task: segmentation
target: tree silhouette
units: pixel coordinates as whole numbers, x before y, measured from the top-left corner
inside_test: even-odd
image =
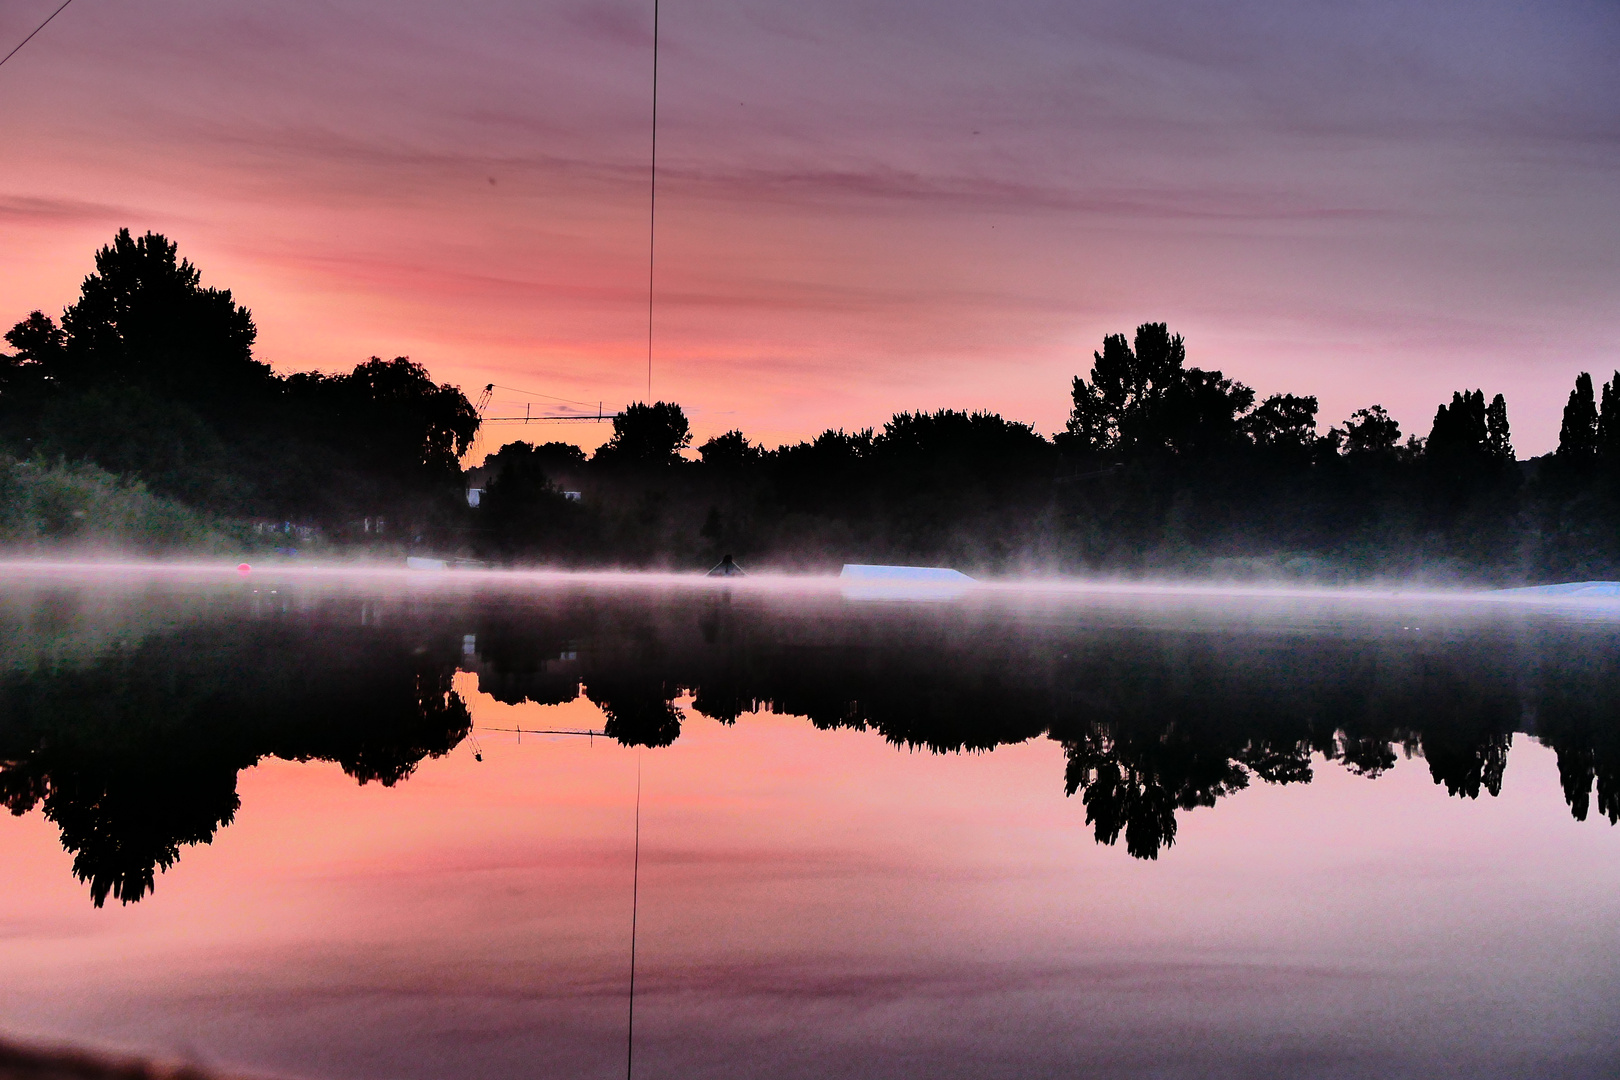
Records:
[[[1265,397],[1220,371],[1190,366],[1186,341],[1159,321],[1105,337],[1086,376],[1073,378],[1066,428],[1051,440],[1013,418],[969,410],[899,411],[878,427],[832,431],[767,450],[736,429],[707,440],[684,468],[692,428],[678,403],[634,403],[615,418],[613,435],[590,462],[566,443],[539,447],[484,508],[466,507],[460,463],[480,420],[464,396],[407,358],[370,358],[348,371],[278,376],[253,356],[254,319],[228,290],[208,286],[168,237],[121,231],[97,253],[78,297],[58,321],[37,310],[11,328],[0,364],[0,491],[19,492],[53,466],[61,488],[93,466],[117,474],[102,485],[134,485],[232,520],[222,528],[313,525],[321,543],[403,544],[497,559],[701,569],[728,552],[752,566],[833,568],[848,560],[941,564],[990,573],[1035,566],[1058,571],[1276,574],[1342,581],[1418,573],[1502,585],[1620,575],[1620,370],[1600,391],[1583,372],[1566,408],[1558,453],[1545,459],[1516,462],[1504,396],[1463,389],[1438,408],[1427,438],[1407,437],[1382,406],[1369,406],[1318,436],[1316,398],[1278,392]],[[36,543],[68,537],[30,510],[1,515],[0,528]],[[584,493],[581,505],[555,513],[540,477]],[[487,487],[502,488],[503,452],[494,454]],[[34,504],[12,495],[8,508]]]
[[[403,357],[388,361],[373,357],[345,374],[300,373],[282,379],[252,355],[256,332],[252,316],[226,289],[203,286],[199,269],[179,255],[176,243],[154,232],[135,238],[126,228],[95,254],[95,267],[58,323],[36,310],[5,335],[17,353],[0,367],[0,438],[22,454],[90,463],[217,513],[321,520],[340,532],[352,517],[442,518],[460,482],[460,459],[480,421],[458,389],[434,384],[422,367]]]
[[[1504,395],[1497,393],[1486,410],[1486,425],[1487,429],[1485,448],[1489,456],[1500,462],[1511,463],[1515,458],[1515,453],[1512,445]]]
[[[1247,416],[1254,404],[1254,391],[1218,372],[1185,367],[1186,352],[1183,337],[1170,334],[1165,323],[1144,323],[1136,329],[1133,348],[1122,335],[1107,335],[1102,352],[1095,352],[1090,381],[1075,376],[1071,392],[1073,406],[1061,444],[1071,454],[1128,460],[1171,453],[1186,456],[1206,455],[1252,442]],[[1291,424],[1297,438],[1298,412],[1305,399],[1278,397],[1260,423],[1268,436],[1289,437],[1276,423]]]
[[[651,405],[637,402],[627,406],[613,421],[613,435],[597,452],[593,460],[604,464],[645,468],[659,468],[676,464],[682,460],[681,454],[691,443],[690,423],[679,405],[660,401]]]
[[[1246,427],[1257,446],[1288,452],[1308,451],[1317,440],[1316,422],[1318,402],[1315,396],[1302,397],[1289,394],[1277,394],[1266,398],[1247,419]]]
[[[17,350],[16,356],[6,358],[16,368],[32,367],[57,378],[60,373],[66,348],[66,334],[53,320],[36,309],[5,334],[5,340]]]
[[[1162,444],[1180,455],[1200,455],[1233,449],[1244,444],[1246,415],[1254,404],[1254,390],[1223,376],[1222,371],[1193,368],[1183,372],[1181,379],[1172,384],[1163,402],[1161,431],[1150,440],[1144,440],[1141,445]]]
[[[698,450],[703,466],[734,474],[758,465],[763,459],[763,450],[750,442],[740,430],[732,430],[708,440]]]
[[[1164,441],[1162,414],[1171,389],[1181,383],[1186,355],[1183,336],[1169,334],[1166,323],[1144,323],[1136,329],[1133,349],[1122,334],[1106,335],[1101,352],[1095,352],[1090,382],[1076,375],[1071,390],[1073,408],[1065,429],[1069,448],[1079,452],[1127,456],[1162,448]]]
[[[568,502],[551,478],[552,462],[574,460],[574,456],[554,449],[557,444],[536,447],[519,441],[505,446],[485,464],[490,476],[481,500],[480,517],[495,549],[506,554],[566,551],[578,508]],[[582,460],[583,456],[576,448],[567,447]]]
[[[120,229],[113,242],[95,253],[95,271],[83,283],[80,298],[62,313],[64,344],[56,377],[65,382],[108,380],[145,385],[185,400],[219,401],[247,386],[263,385],[271,370],[251,357],[256,330],[249,310],[235,302],[229,289],[202,288],[199,269],[177,255],[177,245],[155,232],[133,239],[128,229]]]
[[[1486,413],[1482,390],[1455,392],[1451,404],[1438,407],[1426,446],[1427,452],[1432,458],[1465,461],[1471,460],[1484,451],[1487,436]]]
[[[1599,418],[1595,402],[1592,379],[1589,373],[1583,372],[1578,375],[1564,410],[1557,453],[1559,457],[1572,461],[1588,461],[1596,456]]]
[[[1612,468],[1620,465],[1620,371],[1616,371],[1612,380],[1603,385],[1601,393],[1601,404],[1596,433],[1596,451],[1599,458]]]
[[[1387,412],[1381,404],[1355,411],[1346,422],[1345,451],[1347,455],[1369,455],[1392,456],[1398,446],[1401,433],[1399,425]]]

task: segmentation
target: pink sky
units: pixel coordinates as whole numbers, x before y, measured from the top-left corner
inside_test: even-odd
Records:
[[[702,0],[663,5],[655,397],[682,402],[700,439],[735,426],[772,445],[832,426],[873,426],[901,408],[987,408],[1055,431],[1102,335],[1160,319],[1188,336],[1190,359],[1270,392],[1317,393],[1325,425],[1376,401],[1423,435],[1437,403],[1464,386],[1506,393],[1520,455],[1550,450],[1575,372],[1620,367],[1620,64],[1620,12],[1600,4],[1228,5],[1199,8],[1097,3],[742,3]],[[650,3],[225,3],[177,0],[157,6],[73,4],[0,73],[0,322],[70,303],[94,251],[120,226],[161,231],[256,314],[260,355],[281,370],[346,368],[369,355],[408,354],[473,395],[487,381],[611,407],[644,397]],[[19,0],[0,9],[0,43],[8,49],[56,6],[51,0]],[[555,426],[485,436],[600,440],[603,429]],[[522,412],[523,395],[501,392],[496,410]]]

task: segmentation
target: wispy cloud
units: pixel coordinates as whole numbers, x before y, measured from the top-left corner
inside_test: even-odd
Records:
[[[94,224],[110,222],[124,222],[133,215],[131,209],[111,204],[43,196],[0,195],[0,220],[8,220],[18,224]]]
[[[1490,370],[1511,402],[1534,401],[1619,347],[1608,314],[1620,289],[1620,217],[1620,10],[1583,1],[1442,0],[1426,5],[1230,0],[1195,8],[1165,0],[835,0],[799,6],[711,0],[664,9],[661,105],[657,352],[685,363],[678,385],[696,414],[716,408],[733,424],[796,435],[929,400],[1017,408],[1048,429],[1062,418],[1064,380],[1101,334],[1159,318],[1196,332],[1204,356],[1244,381],[1316,394],[1339,415],[1375,397],[1414,422],[1434,410],[1435,381]],[[497,0],[466,11],[420,0],[372,8],[298,1],[245,7],[184,0],[161,11],[116,6],[59,24],[7,70],[8,104],[0,119],[8,264],[0,267],[0,308],[17,314],[70,297],[87,266],[86,229],[168,227],[209,276],[253,304],[266,355],[331,368],[375,350],[438,358],[436,376],[476,386],[492,371],[558,371],[589,397],[622,397],[634,380],[633,341],[646,333],[650,10],[626,0]],[[1556,408],[1514,417],[1521,450],[1543,450],[1557,438]]]

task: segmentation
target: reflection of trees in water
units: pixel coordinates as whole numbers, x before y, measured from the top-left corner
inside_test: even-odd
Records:
[[[1088,818],[1100,843],[1115,844],[1123,831],[1128,853],[1139,858],[1156,858],[1160,849],[1173,843],[1176,831],[1175,811],[1214,805],[1217,798],[1248,786],[1248,772],[1225,754],[1170,732],[1147,753],[1123,747],[1099,724],[1077,740],[1064,742],[1067,759],[1064,790],[1071,796],[1080,790]]]
[[[470,731],[470,715],[450,686],[454,656],[423,649],[406,634],[290,619],[259,623],[206,624],[148,638],[132,649],[111,651],[92,664],[10,673],[0,685],[0,796],[15,815],[39,807],[61,830],[64,847],[75,853],[74,871],[99,905],[110,895],[128,903],[152,890],[156,869],[172,867],[183,845],[210,841],[216,829],[231,822],[237,809],[236,774],[265,756],[338,762],[356,780],[391,785],[410,775],[422,758],[446,753]]]
[[[159,759],[139,752],[111,760],[104,756],[78,757],[71,749],[49,748],[0,769],[0,796],[15,815],[42,805],[46,817],[60,828],[63,847],[74,854],[73,873],[89,885],[94,902],[100,907],[109,894],[125,902],[138,900],[153,888],[157,868],[166,870],[176,862],[182,845],[209,842],[217,828],[230,823],[239,805],[235,769],[182,754]]]
[[[1209,805],[1251,783],[1309,783],[1315,754],[1374,779],[1404,757],[1423,756],[1434,780],[1454,796],[1498,795],[1514,732],[1531,731],[1557,751],[1571,808],[1583,817],[1595,783],[1601,811],[1614,817],[1620,790],[1620,737],[1599,744],[1620,694],[1620,672],[1593,665],[1620,637],[1607,629],[1490,624],[1422,637],[1352,627],[1348,633],[1236,633],[1178,628],[1055,629],[1008,620],[977,625],[922,614],[797,612],[711,600],[661,608],[611,607],[561,614],[548,640],[587,642],[576,663],[535,660],[535,671],[567,672],[569,686],[603,707],[611,733],[627,744],[665,745],[679,735],[678,695],[690,692],[694,711],[728,724],[754,709],[806,717],[819,728],[871,729],[897,745],[942,752],[980,751],[1046,734],[1064,746],[1066,790],[1079,795],[1097,839],[1150,859],[1175,840],[1177,813]],[[487,622],[478,636],[479,684],[510,685],[497,660],[507,648],[499,622]]]
[[[1603,650],[1547,650],[1542,659],[1544,691],[1537,704],[1536,729],[1539,739],[1558,750],[1558,764],[1563,791],[1576,819],[1584,821],[1590,813],[1592,795],[1595,787],[1598,813],[1613,823],[1620,822],[1620,710],[1617,706],[1620,684],[1620,656],[1612,646]]]
[[[658,747],[671,745],[680,736],[682,715],[672,699],[678,688],[668,687],[654,680],[631,678],[594,678],[585,684],[585,691],[589,699],[601,709],[605,718],[603,733],[627,745]]]
[[[1314,754],[1373,778],[1415,752],[1452,796],[1497,795],[1514,732],[1529,732],[1556,750],[1566,797],[1576,818],[1587,817],[1595,788],[1599,814],[1620,819],[1619,634],[1603,628],[1489,625],[1421,638],[1354,629],[1324,635],[1132,625],[1102,629],[906,608],[785,607],[712,598],[571,597],[536,606],[509,599],[435,607],[389,606],[379,627],[377,603],[263,617],[230,611],[174,622],[129,646],[115,636],[88,662],[45,661],[0,680],[0,796],[15,814],[43,806],[95,898],[139,899],[186,844],[208,841],[237,811],[236,773],[264,757],[336,761],[356,780],[396,784],[425,757],[446,753],[470,731],[470,714],[450,685],[458,666],[476,671],[480,688],[504,702],[564,703],[583,694],[604,711],[606,734],[628,745],[667,746],[681,735],[683,693],[696,712],[728,724],[755,710],[807,717],[817,728],[872,730],[894,744],[941,753],[984,750],[1047,735],[1065,750],[1064,788],[1079,798],[1097,840],[1150,859],[1175,841],[1178,815],[1259,782],[1309,783]]]

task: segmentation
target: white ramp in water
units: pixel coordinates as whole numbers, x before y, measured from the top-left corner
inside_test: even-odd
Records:
[[[858,599],[915,600],[935,600],[952,599],[964,595],[977,584],[974,579],[953,569],[945,568],[864,564],[845,564],[840,573],[841,590],[845,596]]]
[[[1620,581],[1587,581],[1500,590],[1501,594],[1532,599],[1544,598],[1551,599],[1612,600],[1620,600]]]

